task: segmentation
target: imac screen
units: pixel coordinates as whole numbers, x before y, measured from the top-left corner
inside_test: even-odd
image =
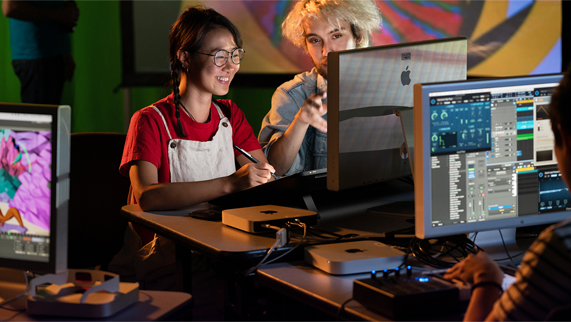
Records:
[[[54,272],[60,270],[62,256],[66,257],[66,251],[60,248],[67,245],[61,238],[67,236],[64,214],[67,215],[66,193],[61,181],[68,181],[69,165],[69,151],[62,153],[65,148],[69,149],[69,131],[65,134],[59,133],[58,124],[62,112],[69,114],[69,108],[42,106],[0,104],[0,257],[3,267],[26,269],[42,272]],[[67,164],[67,171],[63,177],[61,174],[63,163]],[[58,159],[63,156],[67,161]]]
[[[450,38],[437,40],[350,50],[328,53],[328,99],[327,186],[329,190],[337,191],[410,175],[411,169],[407,155],[401,120],[395,115],[395,110],[411,109],[413,105],[413,84],[423,82],[466,80],[467,39],[463,38]]]
[[[415,137],[415,171],[416,235],[420,238],[425,238],[557,222],[568,217],[571,206],[571,196],[558,170],[553,148],[554,143],[549,118],[549,104],[552,93],[559,83],[562,74],[546,75],[415,85],[415,107],[414,111]]]

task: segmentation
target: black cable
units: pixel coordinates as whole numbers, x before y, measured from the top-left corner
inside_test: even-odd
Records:
[[[336,320],[339,321],[340,321],[341,316],[341,312],[342,314],[344,310],[346,305],[351,301],[354,299],[352,298],[349,299],[342,303],[337,312],[336,316]]]
[[[417,260],[426,265],[438,268],[450,268],[457,262],[468,256],[469,253],[476,253],[480,248],[470,239],[463,235],[453,236],[438,239],[433,243],[428,242],[430,241],[416,238],[411,239],[410,252]],[[438,259],[438,257],[449,256],[453,258],[455,262],[446,261]],[[426,246],[430,246],[427,250]]]
[[[266,254],[258,264],[245,271],[243,274],[244,276],[248,276],[253,272],[257,270],[264,262],[269,256],[273,251],[278,244],[279,242],[277,239],[276,241],[273,245],[267,252]]]
[[[19,309],[15,309],[4,307],[0,307],[0,309],[14,312],[25,312],[26,310],[26,308]]]
[[[316,231],[331,235],[335,237],[339,237],[344,236],[333,232],[332,232],[318,228],[312,227],[314,226],[308,226],[308,232],[313,231],[313,230]]]
[[[399,179],[399,180],[409,184],[412,185],[414,185],[414,180],[412,176],[408,176],[400,178]]]
[[[497,230],[499,231],[503,246],[506,253],[510,261],[513,261],[512,257],[510,255],[504,240],[503,235],[501,231],[501,229]]]

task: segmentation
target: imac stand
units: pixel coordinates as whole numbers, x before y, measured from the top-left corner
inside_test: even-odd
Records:
[[[303,194],[302,197],[305,204],[307,210],[313,211],[319,214],[317,207],[315,203],[311,194],[307,193],[308,194]]]
[[[404,158],[408,158],[411,169],[412,176],[414,181],[413,153],[414,141],[414,137],[413,133],[414,129],[413,118],[413,112],[412,108],[402,108],[394,110],[394,114],[400,118],[404,140],[404,149],[401,147],[401,154]],[[415,205],[414,201],[401,201],[378,206],[367,209],[368,212],[389,215],[409,217],[414,219],[415,213]]]

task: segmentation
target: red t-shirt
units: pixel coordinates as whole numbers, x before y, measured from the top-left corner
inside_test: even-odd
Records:
[[[167,144],[169,139],[163,120],[157,112],[150,106],[136,112],[131,119],[119,171],[123,175],[128,176],[130,166],[132,161],[141,160],[148,161],[155,165],[158,171],[158,180],[160,184],[170,182],[170,175]],[[184,138],[178,136],[175,129],[176,121],[173,94],[172,94],[154,104],[161,112],[165,118],[172,139],[185,139],[196,141],[209,141],[216,134],[220,120],[216,107],[211,103],[210,121],[206,123],[198,123],[192,119],[180,108],[180,121],[188,137]],[[262,149],[242,111],[231,100],[219,100],[230,109],[230,121],[233,133],[233,143],[247,151]],[[240,152],[234,150],[235,156],[239,156]]]

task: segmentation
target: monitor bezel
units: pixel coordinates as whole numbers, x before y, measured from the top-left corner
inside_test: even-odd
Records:
[[[428,147],[430,143],[430,128],[424,125],[428,123],[430,118],[429,93],[438,92],[475,89],[475,90],[495,87],[514,86],[521,86],[537,84],[559,83],[564,74],[546,74],[540,75],[477,79],[462,81],[414,84],[414,140],[414,144],[415,217],[415,236],[422,239],[439,237],[476,232],[554,223],[570,217],[571,211],[565,211],[511,218],[436,227],[431,226],[431,206],[432,200],[430,162],[430,155]]]
[[[6,268],[26,270],[36,273],[61,273],[67,271],[67,239],[68,233],[67,228],[69,189],[70,128],[70,116],[71,110],[69,106],[11,103],[0,103],[0,112],[39,115],[52,115],[51,129],[52,137],[51,183],[50,208],[50,231],[49,260],[45,262],[39,261],[2,258],[0,266]]]

